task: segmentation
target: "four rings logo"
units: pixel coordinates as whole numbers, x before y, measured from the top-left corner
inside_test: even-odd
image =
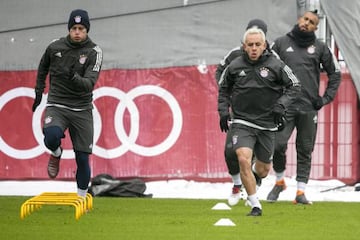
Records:
[[[122,144],[120,146],[110,149],[106,149],[97,145],[93,146],[93,154],[103,158],[110,159],[119,157],[128,151],[144,156],[156,156],[170,149],[177,140],[181,132],[183,121],[181,109],[178,103],[172,94],[166,90],[160,87],[152,85],[142,85],[134,88],[126,93],[116,88],[110,87],[101,87],[93,91],[93,97],[94,101],[99,98],[107,96],[120,100],[115,110],[114,117],[115,132]],[[166,139],[157,145],[153,146],[141,146],[136,143],[137,137],[139,133],[139,111],[133,99],[142,95],[154,95],[164,100],[169,105],[173,118],[173,124],[170,132]],[[47,150],[43,143],[43,138],[41,126],[41,117],[45,107],[47,95],[44,95],[43,100],[33,115],[32,122],[33,133],[38,144],[36,147],[28,149],[18,149],[8,145],[4,139],[0,135],[0,148],[2,152],[11,157],[19,159],[28,159],[36,157],[44,153]],[[34,90],[31,88],[19,87],[8,91],[0,96],[0,111],[10,101],[19,97],[27,97],[34,98]],[[99,139],[102,129],[102,123],[100,113],[94,104],[93,114],[94,118],[94,144]],[[123,121],[123,114],[127,108],[130,115],[130,129],[128,135],[125,131]],[[62,158],[67,159],[75,158],[72,150],[64,150]]]

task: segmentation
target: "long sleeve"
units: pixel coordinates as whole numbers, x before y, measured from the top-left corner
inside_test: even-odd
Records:
[[[281,78],[285,86],[283,95],[278,99],[277,103],[280,104],[286,108],[295,101],[296,98],[298,97],[301,90],[301,85],[299,81],[292,71],[285,63],[281,70],[281,74],[282,74]]]
[[[227,67],[221,77],[220,81],[218,97],[218,111],[220,116],[229,113],[230,101],[230,96],[231,90],[233,83],[231,80],[229,72],[229,68]]]
[[[43,93],[46,86],[46,83],[45,83],[47,75],[49,71],[50,61],[49,52],[48,48],[43,55],[41,59],[38,67],[36,83],[35,90],[36,93]]]
[[[337,60],[330,50],[329,50],[327,46],[321,59],[321,62],[323,67],[326,72],[328,77],[328,81],[326,89],[323,96],[323,100],[324,104],[327,104],[333,100],[339,87],[341,80],[341,76],[340,67]]]

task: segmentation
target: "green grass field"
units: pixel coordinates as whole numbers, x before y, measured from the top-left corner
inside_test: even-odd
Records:
[[[21,221],[20,216],[20,206],[30,197],[0,197],[0,233],[1,239],[24,239],[31,240],[35,239],[58,240],[70,239],[75,240],[109,239],[134,240],[144,239],[149,240],[206,239],[206,240],[263,239],[275,240],[284,239],[288,240],[295,239],[304,240],[359,239],[360,227],[360,203],[317,202],[310,206],[294,205],[290,202],[263,203],[263,217],[248,217],[244,215],[249,212],[250,208],[241,203],[230,210],[210,210],[217,203],[226,201],[211,200],[165,199],[139,198],[94,198],[94,209],[77,220],[74,216],[74,208],[69,206],[44,206]],[[237,226],[213,226],[220,218],[230,218]]]

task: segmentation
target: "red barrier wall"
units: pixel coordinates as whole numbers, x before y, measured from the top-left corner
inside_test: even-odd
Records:
[[[91,157],[92,174],[107,173],[117,178],[138,177],[157,179],[180,178],[218,180],[229,178],[223,157],[224,134],[220,132],[218,125],[217,104],[217,87],[214,78],[215,65],[200,70],[196,67],[178,67],[158,69],[132,70],[103,70],[94,92],[94,101],[95,135],[94,152]],[[48,179],[46,169],[48,154],[42,142],[41,124],[42,114],[45,106],[46,92],[42,103],[35,113],[30,112],[34,95],[33,88],[35,84],[36,71],[15,71],[13,72],[0,72],[0,120],[0,179]],[[358,154],[358,129],[357,96],[349,74],[345,73],[335,102],[324,108],[319,115],[319,129],[311,176],[316,179],[337,178],[352,181],[359,179]],[[76,167],[68,133],[63,143],[64,151],[58,179],[74,179]],[[296,158],[292,140],[289,145],[288,176],[294,175]]]

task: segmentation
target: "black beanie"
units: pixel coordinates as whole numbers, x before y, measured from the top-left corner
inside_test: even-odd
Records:
[[[263,20],[259,19],[254,19],[250,21],[247,26],[246,30],[255,26],[256,26],[263,31],[266,36],[267,30],[267,25]]]
[[[76,24],[80,24],[84,26],[87,30],[88,33],[90,29],[90,24],[89,17],[87,11],[80,9],[76,9],[71,12],[68,23],[68,30],[69,30]]]

